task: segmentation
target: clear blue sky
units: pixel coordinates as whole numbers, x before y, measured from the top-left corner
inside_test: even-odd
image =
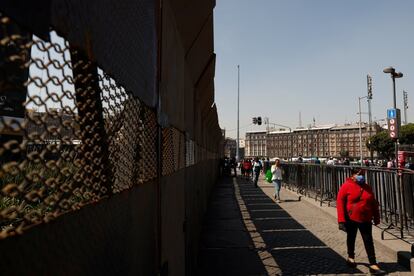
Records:
[[[284,0],[217,0],[215,11],[215,51],[217,55],[215,86],[215,99],[219,114],[220,127],[227,129],[227,136],[236,137],[237,111],[237,64],[240,64],[241,72],[240,97],[240,136],[244,137],[245,131],[264,129],[264,125],[244,127],[252,122],[251,118],[256,116],[269,117],[271,122],[297,127],[301,110],[303,126],[307,126],[315,116],[317,125],[335,123],[354,122],[358,120],[358,97],[367,95],[366,76],[369,72],[373,78],[373,117],[380,119],[386,117],[386,109],[392,106],[392,82],[390,77],[382,72],[383,68],[390,65],[404,73],[404,77],[397,80],[397,106],[402,109],[402,89],[408,91],[409,104],[408,115],[409,122],[414,120],[414,0],[391,1],[387,0]],[[367,111],[367,103],[363,99],[363,112]],[[363,120],[367,122],[368,116],[364,115]]]

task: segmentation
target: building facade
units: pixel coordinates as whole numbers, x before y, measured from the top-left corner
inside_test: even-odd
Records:
[[[329,144],[331,155],[337,157],[347,155],[352,158],[359,158],[361,155],[360,141],[359,128],[359,124],[349,125],[337,126],[333,127],[330,131],[329,138]],[[369,127],[366,123],[361,127],[362,153],[363,158],[370,157],[370,150],[366,147],[366,143],[370,136]],[[372,130],[371,135],[376,134]]]
[[[329,146],[329,131],[334,125],[330,125],[328,126],[315,127],[303,128],[295,129],[292,134],[293,152],[293,157],[301,156],[306,157],[318,156],[319,157],[330,157]]]
[[[346,157],[360,159],[360,147],[359,124],[315,126],[304,128],[299,128],[291,131],[284,129],[267,132],[263,131],[259,132],[250,132],[246,133],[246,157],[263,156],[267,156],[271,158],[276,158],[288,159],[299,156],[308,157],[319,157],[324,158],[333,157],[337,158]],[[374,127],[370,130],[367,124],[363,123],[361,126],[362,148],[362,155],[364,159],[370,156],[370,152],[366,146],[366,143],[369,137],[377,133],[378,129]]]
[[[248,157],[263,157],[268,156],[267,153],[267,136],[268,136],[266,131],[256,131],[254,132],[246,132],[245,143],[245,156]]]
[[[226,138],[224,144],[224,156],[231,158],[235,157],[236,155],[237,148],[237,144],[236,139]]]
[[[291,156],[293,155],[293,140],[294,135],[289,131],[285,130],[279,130],[277,131],[273,131],[268,133],[267,136],[267,152],[268,156],[273,158],[276,157],[286,159]]]

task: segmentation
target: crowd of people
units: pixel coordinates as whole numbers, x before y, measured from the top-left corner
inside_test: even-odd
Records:
[[[243,159],[237,162],[235,158],[222,158],[220,166],[222,175],[237,175],[237,170],[240,170],[241,175],[247,178],[254,178],[257,173],[266,173],[270,168],[270,162],[269,158],[261,158],[263,159],[257,158],[249,158]],[[321,160],[317,157],[309,159],[305,159],[300,156],[292,160],[294,163],[303,163],[324,164],[330,166],[361,166],[360,162],[361,161],[351,161],[348,158],[338,159],[331,157]],[[392,169],[397,168],[397,163],[395,159],[384,160],[378,159],[373,160],[365,159],[362,162],[362,166]],[[400,168],[414,171],[414,160],[409,159],[400,163]]]
[[[368,159],[363,159],[361,165],[360,160],[352,161],[348,158],[343,158],[339,159],[331,157],[327,158],[322,161],[317,157],[310,158],[305,160],[300,156],[293,161],[299,163],[304,163],[323,164],[331,166],[361,166],[369,167],[386,168],[390,169],[397,168],[397,163],[395,159],[376,159],[372,160]],[[408,159],[405,161],[400,163],[400,168],[402,167],[408,170],[414,170],[414,162],[412,159]]]
[[[222,175],[231,176],[237,176],[237,169],[240,171],[241,175],[244,179],[251,179],[253,183],[254,187],[258,187],[258,183],[260,175],[265,175],[268,181],[273,183],[275,188],[274,198],[277,202],[281,202],[280,199],[280,192],[282,184],[282,169],[280,160],[276,159],[273,165],[269,159],[269,158],[264,159],[260,159],[257,157],[255,158],[249,158],[243,159],[238,162],[233,158],[225,158],[221,160],[221,168],[220,170]]]

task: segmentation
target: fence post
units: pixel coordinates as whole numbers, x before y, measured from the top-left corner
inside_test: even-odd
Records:
[[[396,176],[397,194],[397,198],[399,213],[400,233],[401,239],[405,238],[404,237],[404,230],[403,232],[404,226],[404,212],[403,199],[402,174],[401,174],[399,169],[397,168],[396,172],[395,170]]]
[[[78,183],[78,185],[82,185],[86,184],[96,191],[99,190],[98,194],[103,195],[110,195],[112,192],[112,169],[110,164],[108,146],[108,138],[105,129],[105,124],[103,114],[102,102],[100,97],[101,91],[99,85],[98,70],[96,64],[92,63],[81,50],[71,47],[70,51],[73,71],[75,89],[76,103],[78,111],[78,118],[82,143],[81,146],[81,154],[80,159],[82,163],[81,171],[82,175],[81,179],[77,179],[85,183]],[[100,186],[95,186],[98,182]]]

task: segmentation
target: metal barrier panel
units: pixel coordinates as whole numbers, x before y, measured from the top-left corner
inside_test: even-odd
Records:
[[[371,186],[376,197],[379,203],[381,220],[386,227],[386,230],[393,228],[399,229],[402,238],[405,231],[411,232],[414,228],[414,174],[412,171],[404,170],[399,173],[398,170],[369,167],[363,167],[366,174],[367,183]],[[321,205],[325,202],[329,205],[335,205],[338,191],[340,187],[351,174],[351,167],[347,166],[333,166],[312,164],[296,163],[282,163],[285,175],[284,178],[289,188],[301,194],[312,197],[319,201]],[[401,180],[401,190],[397,181],[399,177]]]
[[[33,239],[33,244],[40,244],[43,238],[54,231],[53,224],[44,224],[58,217],[56,229],[76,229],[71,223],[81,223],[86,216],[90,219],[69,241],[56,236],[52,240],[62,241],[64,254],[77,256],[87,271],[103,272],[102,268],[88,267],[83,254],[98,255],[103,263],[115,255],[100,255],[99,248],[85,244],[77,250],[68,249],[76,242],[84,243],[96,223],[101,233],[96,241],[102,246],[108,237],[115,236],[123,241],[109,248],[118,252],[123,246],[136,254],[148,251],[151,258],[147,256],[141,260],[152,259],[142,271],[161,273],[182,274],[184,262],[175,253],[171,244],[186,254],[187,259],[192,260],[197,251],[191,244],[200,231],[202,215],[206,208],[208,195],[217,178],[218,159],[222,151],[222,134],[218,124],[216,107],[211,107],[214,92],[213,13],[214,1],[199,1],[188,6],[166,2],[161,13],[160,3],[149,0],[127,1],[120,5],[110,0],[104,3],[75,1],[44,1],[36,5],[29,5],[32,9],[21,9],[20,1],[7,1],[0,5],[0,236],[5,246],[22,245],[9,237],[24,233],[25,241]],[[29,246],[21,250],[13,250],[9,258],[2,258],[0,265],[10,262],[9,271],[28,271],[16,265],[36,249]],[[174,14],[164,22],[168,5],[173,13],[198,14],[175,18]],[[129,227],[128,220],[134,220],[132,229],[123,238],[122,231]],[[127,265],[119,257],[113,264]],[[96,4],[102,4],[102,11],[96,12]],[[38,257],[47,255],[46,246]],[[184,40],[187,51],[180,51]],[[185,235],[185,239],[176,240],[177,235]],[[60,249],[55,242],[51,251]],[[136,244],[144,246],[133,251]],[[179,105],[177,95],[183,96]],[[25,232],[33,226],[34,232]],[[132,243],[125,246],[129,237]],[[165,102],[172,106],[167,110]],[[167,78],[166,72],[174,73]],[[140,271],[135,266],[131,271]]]
[[[135,185],[157,179],[157,154],[158,124],[155,110],[147,106],[94,63],[90,61],[82,51],[71,47],[67,41],[52,31],[49,42],[21,31],[10,18],[0,15],[0,22],[2,61],[2,93],[12,85],[21,85],[24,101],[20,103],[25,111],[22,117],[0,116],[0,132],[2,143],[0,147],[0,185],[1,191],[0,202],[0,237],[5,237],[19,233],[30,226],[49,221],[58,216],[127,189]],[[205,160],[218,159],[218,153],[207,149],[187,137],[184,132],[172,127],[162,128],[162,175],[165,176]],[[15,74],[24,74],[27,70],[25,82],[16,78]],[[9,68],[14,68],[15,75],[7,72]]]

